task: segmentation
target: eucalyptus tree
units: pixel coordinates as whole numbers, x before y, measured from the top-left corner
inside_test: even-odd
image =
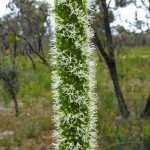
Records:
[[[92,33],[90,29],[88,19],[91,19],[88,16],[88,10],[91,11],[92,2],[89,0],[55,0],[54,13],[56,27],[55,30],[55,36],[53,42],[55,43],[54,47],[51,52],[52,52],[53,59],[52,63],[55,68],[52,74],[53,82],[53,95],[55,102],[54,108],[55,112],[54,120],[56,124],[56,132],[53,134],[57,142],[54,148],[61,150],[83,150],[94,149],[96,144],[96,132],[95,134],[96,126],[96,118],[95,116],[96,112],[96,108],[95,104],[96,98],[94,88],[95,90],[95,62],[93,46],[89,43],[92,36]]]
[[[48,64],[47,60],[45,56],[45,50],[48,50],[48,43],[47,46],[44,50],[44,48],[43,44],[46,36],[46,34],[50,34],[49,32],[50,30],[49,29],[50,27],[48,19],[49,14],[48,13],[49,5],[46,1],[40,2],[42,1],[29,0],[23,1],[25,0],[11,0],[7,6],[11,11],[12,16],[14,16],[16,20],[17,21],[15,22],[19,24],[19,29],[18,27],[19,33],[17,33],[17,36],[20,40],[20,45],[25,45],[21,47],[19,47],[29,58],[32,62],[34,68],[36,68],[32,54],[33,53],[39,57],[42,61],[44,64]],[[12,25],[10,23],[10,20],[8,20],[8,25]],[[14,27],[12,29],[14,32]]]
[[[119,107],[121,113],[124,117],[128,117],[129,115],[129,111],[126,103],[123,96],[122,91],[120,86],[117,72],[117,68],[116,63],[115,56],[114,52],[117,45],[117,43],[114,39],[112,32],[112,29],[110,24],[114,21],[114,17],[113,12],[110,6],[111,0],[108,2],[105,0],[97,0],[96,3],[96,14],[94,26],[93,25],[95,32],[95,37],[94,42],[97,47],[99,56],[101,57],[101,55],[104,59],[108,67],[113,83],[116,95],[118,101]],[[125,7],[131,1],[127,1],[127,0],[125,1],[115,1],[116,3],[116,7]]]

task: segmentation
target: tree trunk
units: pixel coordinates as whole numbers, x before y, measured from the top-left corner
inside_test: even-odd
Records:
[[[115,58],[109,58],[105,59],[105,60],[108,66],[111,76],[113,83],[116,96],[117,97],[120,111],[124,117],[128,117],[129,115],[129,111],[125,101],[123,97],[123,96],[120,86],[117,73],[116,63],[114,59]]]
[[[33,52],[42,60],[45,65],[49,65],[49,64],[45,58],[39,53],[35,50],[30,42],[27,37],[19,35],[19,37],[20,37],[26,41],[30,49],[31,54]]]
[[[17,52],[17,45],[16,36],[15,34],[15,38],[14,47],[14,58],[16,58]]]
[[[146,106],[142,115],[142,117],[150,117],[150,93],[149,95]]]
[[[30,53],[30,51],[29,53],[27,49],[26,48],[26,53],[29,58],[30,59],[34,70],[36,70],[36,65]]]
[[[102,55],[102,56],[104,59],[107,65],[110,72],[111,77],[113,82],[114,87],[116,96],[118,101],[119,107],[121,113],[124,117],[128,117],[129,115],[129,111],[124,99],[122,93],[119,83],[117,72],[117,69],[115,60],[113,54],[111,56],[107,54],[104,50],[104,48],[96,33],[95,34],[95,39],[93,39],[93,41],[97,47],[99,51],[98,55]]]
[[[19,111],[18,102],[15,94],[13,92],[12,94],[12,98],[14,102],[15,106],[16,116],[17,118],[19,115]]]

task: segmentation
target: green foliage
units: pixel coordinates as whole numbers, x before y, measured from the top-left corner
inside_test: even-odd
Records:
[[[149,81],[150,81],[149,76],[150,72],[149,67],[149,59],[150,53],[149,48],[144,47],[134,48],[130,48],[126,47],[126,48],[120,50],[120,53],[117,52],[115,53],[119,76],[119,78],[123,92],[125,98],[132,113],[129,118],[124,120],[120,115],[119,117],[119,111],[117,101],[114,92],[113,86],[109,72],[104,60],[97,66],[98,71],[97,74],[97,91],[99,99],[98,104],[98,108],[99,122],[98,126],[99,136],[99,143],[100,149],[115,150],[132,150],[136,149],[143,150],[148,150],[149,146],[149,126],[150,120],[146,120],[139,118],[140,113],[142,112],[146,103],[147,97],[149,93],[150,86]]]
[[[5,133],[7,131],[12,131],[15,133],[14,134],[6,136],[5,136],[1,139],[0,140],[0,149],[8,149],[10,150],[15,148],[16,149],[23,149],[27,150],[40,148],[38,149],[50,149],[48,145],[52,142],[52,138],[50,136],[49,132],[53,127],[53,125],[50,119],[52,115],[52,102],[49,92],[50,94],[49,89],[47,85],[47,81],[49,80],[49,85],[51,81],[50,72],[49,68],[48,68],[42,64],[41,64],[37,58],[35,59],[37,64],[37,69],[38,70],[34,71],[30,62],[26,57],[22,56],[16,58],[19,63],[18,66],[20,68],[19,73],[18,79],[20,83],[20,89],[18,93],[18,97],[20,106],[20,114],[19,118],[16,119],[13,113],[14,109],[11,104],[13,103],[10,103],[5,109],[5,105],[4,108],[5,111],[0,113],[0,136],[2,134],[1,133]],[[0,91],[0,98],[3,102],[3,98],[6,94],[7,98],[9,96],[5,89],[4,88],[2,93],[1,90]],[[36,86],[39,87],[40,88],[39,95],[33,95],[33,93],[36,93]],[[3,84],[0,84],[0,89],[4,87]],[[0,104],[0,106],[4,106],[1,103]],[[37,85],[33,87],[33,84]]]
[[[120,50],[119,56],[116,50],[116,60],[119,74],[123,74],[125,78],[120,78],[121,85],[124,95],[129,107],[132,112],[130,117],[127,119],[123,119],[119,114],[117,101],[114,93],[111,78],[106,65],[103,61],[98,64],[97,69],[97,82],[98,104],[97,102],[98,110],[98,142],[99,148],[96,150],[148,150],[149,146],[150,120],[146,119],[137,118],[139,114],[143,111],[149,91],[150,87],[149,80],[150,82],[149,76],[150,72],[149,67],[149,59],[150,53],[149,48],[144,47],[140,48],[129,48],[125,48]],[[37,70],[33,72],[32,66],[30,62],[27,58],[23,56],[19,56],[17,59],[19,70],[19,74],[18,79],[20,82],[20,89],[18,94],[18,98],[20,103],[20,115],[17,121],[14,115],[14,109],[11,104],[11,103],[6,107],[2,105],[2,101],[4,101],[4,96],[9,97],[8,93],[4,90],[2,82],[0,82],[0,107],[3,106],[5,110],[4,112],[0,110],[0,134],[10,130],[16,134],[6,136],[4,139],[0,139],[0,149],[13,150],[11,149],[28,150],[34,150],[38,149],[43,150],[51,150],[51,147],[49,146],[54,140],[52,136],[52,130],[55,128],[51,120],[53,115],[52,106],[52,96],[47,85],[48,79],[51,84],[50,70],[45,66],[39,62],[39,59],[35,58],[35,61],[37,65]],[[32,93],[36,88],[31,89],[33,83],[41,87],[41,91],[38,97],[33,97]],[[144,78],[142,82],[138,74],[141,74],[142,70],[143,72]],[[142,66],[142,60],[140,56],[144,56]],[[132,65],[134,66],[132,69]]]
[[[39,60],[37,59],[35,59],[35,61],[38,65],[36,70],[33,70],[32,67],[31,63],[29,62],[27,58],[21,57],[17,60],[21,62],[19,63],[20,73],[20,81],[22,86],[26,85],[26,86],[21,88],[19,94],[21,97],[33,97],[33,99],[36,98],[41,97],[39,96],[43,97],[48,95],[47,92],[48,91],[50,90],[51,78],[49,75],[50,71],[49,68],[45,67],[43,67],[43,64],[39,63]],[[26,72],[24,71],[25,69],[26,71]],[[26,102],[26,98],[25,99]],[[26,103],[28,103],[27,101]]]
[[[17,118],[19,114],[18,102],[16,96],[18,92],[19,89],[17,69],[15,65],[14,64],[11,68],[6,66],[5,67],[7,68],[1,67],[0,68],[0,80],[3,80],[5,90],[6,90],[12,99],[14,103],[15,107],[16,114]],[[6,103],[9,101],[5,102]]]
[[[19,37],[12,32],[9,32],[7,37],[8,41],[8,42],[13,43],[14,43],[17,42],[15,43],[19,42],[20,38],[19,40]]]
[[[15,95],[17,94],[19,89],[18,75],[18,71],[16,67],[16,66],[9,67],[11,66],[9,66],[4,66],[7,68],[2,68],[1,66],[0,71],[0,80],[1,80],[3,81],[5,90],[11,95],[9,96],[13,96],[15,93]],[[5,100],[8,102],[7,99],[7,95]]]
[[[144,127],[143,130],[143,143],[145,147],[145,149],[150,149],[150,143],[149,145],[150,137],[150,125],[148,125]]]
[[[3,100],[5,104],[6,105],[7,105],[11,102],[11,98],[9,94],[8,96],[8,93],[3,93]]]

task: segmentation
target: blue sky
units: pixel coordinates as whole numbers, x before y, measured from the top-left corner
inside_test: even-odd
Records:
[[[113,24],[114,25],[118,24],[122,25],[127,29],[128,29],[132,30],[133,28],[132,26],[127,23],[127,21],[133,23],[134,23],[135,14],[136,8],[133,4],[130,4],[129,6],[125,8],[121,8],[117,11],[115,12],[116,20]],[[7,2],[8,4],[9,0],[0,0],[0,8],[1,6],[0,12],[0,16],[1,18],[4,14],[9,13],[9,9],[6,8]],[[138,9],[138,18],[141,20],[146,21],[146,20],[145,16],[147,12],[143,9]],[[137,0],[138,5],[142,6],[141,5],[140,0]],[[51,3],[53,3],[54,0],[46,0],[49,1]],[[112,6],[114,5],[114,1],[113,0],[111,4]],[[147,1],[149,0],[145,0],[145,2]],[[119,16],[118,14],[120,14],[120,18]]]

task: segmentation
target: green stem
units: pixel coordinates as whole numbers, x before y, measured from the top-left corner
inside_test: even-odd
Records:
[[[57,129],[54,135],[55,135],[57,142],[54,148],[61,150],[83,150],[94,149],[96,142],[96,116],[95,118],[96,110],[95,103],[96,99],[95,92],[95,64],[94,51],[90,44],[90,39],[92,35],[89,26],[87,10],[87,2],[84,0],[55,0],[55,6],[54,10],[56,27],[55,28],[55,47],[53,51],[53,64],[55,64],[56,69],[53,73],[53,82],[54,80],[53,89],[53,95],[55,102],[54,109],[56,113],[54,119],[56,123]]]

